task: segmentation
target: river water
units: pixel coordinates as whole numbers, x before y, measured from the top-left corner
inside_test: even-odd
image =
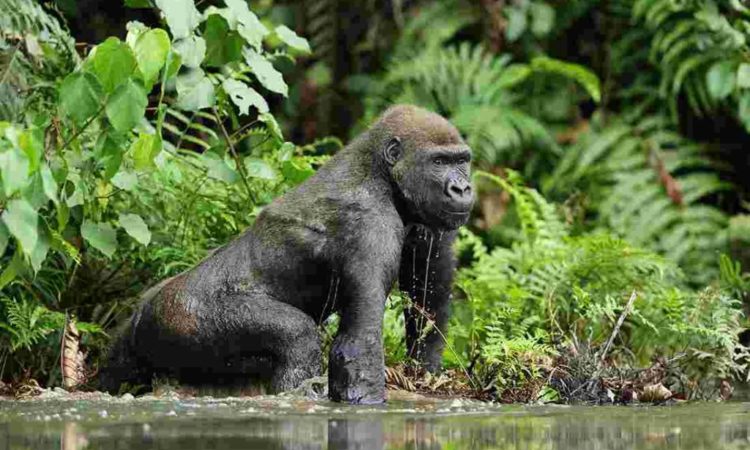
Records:
[[[471,401],[403,398],[389,401],[387,405],[372,407],[354,407],[296,397],[210,398],[148,398],[96,398],[76,399],[56,397],[24,401],[0,400],[0,449],[163,449],[167,450],[214,449],[563,449],[731,449],[750,448],[750,403],[701,403],[666,406],[524,406],[494,405]]]

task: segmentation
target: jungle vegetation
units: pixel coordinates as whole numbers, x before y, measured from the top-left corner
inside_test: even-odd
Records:
[[[0,379],[7,388],[35,382],[44,386],[63,385],[65,363],[79,369],[78,383],[91,380],[113,331],[130,313],[142,289],[188,268],[246,228],[265,204],[311,175],[319,165],[392,103],[414,103],[449,117],[473,148],[479,197],[471,224],[460,232],[453,319],[446,333],[445,374],[430,377],[406,360],[401,309],[406,298],[395,289],[389,300],[385,334],[389,383],[402,388],[462,394],[503,401],[522,401],[646,399],[659,384],[677,399],[728,398],[732,385],[748,381],[747,316],[750,293],[750,9],[737,0],[407,0],[403,1],[273,0],[55,0],[4,0],[0,7]],[[337,325],[334,317],[320,331],[330,336]]]

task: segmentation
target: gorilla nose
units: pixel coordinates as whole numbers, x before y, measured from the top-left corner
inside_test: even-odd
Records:
[[[472,189],[470,184],[466,179],[460,178],[454,178],[449,180],[446,185],[445,194],[453,201],[463,206],[469,207],[473,201],[472,194]]]

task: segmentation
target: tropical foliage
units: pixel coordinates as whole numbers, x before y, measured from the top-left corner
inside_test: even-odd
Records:
[[[672,392],[689,397],[720,397],[722,383],[746,378],[747,349],[740,342],[750,295],[750,181],[746,178],[750,127],[750,10],[737,0],[418,1],[402,2],[338,1],[128,0],[121,2],[5,0],[0,7],[0,379],[60,384],[59,354],[66,324],[77,322],[92,373],[112,332],[129,314],[140,291],[157,281],[186,269],[248,227],[263,206],[313,173],[320,164],[392,103],[414,103],[448,116],[473,148],[479,198],[472,223],[460,234],[453,320],[446,334],[445,364],[477,390],[503,401],[568,398],[572,380],[643,378],[639,368],[663,371],[662,381]],[[401,310],[408,299],[394,290],[386,315],[386,361],[391,366],[407,365]],[[80,18],[91,15],[129,18],[124,28],[99,19],[100,42],[86,44]],[[330,337],[338,323],[335,317],[323,329]]]

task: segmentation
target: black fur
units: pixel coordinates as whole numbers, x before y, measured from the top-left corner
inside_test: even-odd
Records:
[[[455,232],[466,220],[474,198],[468,183],[470,152],[453,126],[442,117],[410,105],[390,108],[377,123],[331,159],[309,180],[267,206],[244,234],[204,259],[197,267],[162,283],[145,294],[143,303],[115,343],[101,375],[102,388],[115,391],[122,382],[149,383],[154,375],[173,377],[185,383],[212,384],[246,383],[251,377],[269,381],[275,392],[293,388],[321,371],[321,351],[317,326],[334,311],[342,317],[329,357],[329,393],[333,400],[361,403],[384,402],[382,327],[385,299],[398,276],[402,288],[410,293],[416,307],[406,310],[408,343],[412,354],[433,370],[440,368],[441,338],[433,329],[419,340],[429,317],[445,332],[453,266],[450,248]]]

